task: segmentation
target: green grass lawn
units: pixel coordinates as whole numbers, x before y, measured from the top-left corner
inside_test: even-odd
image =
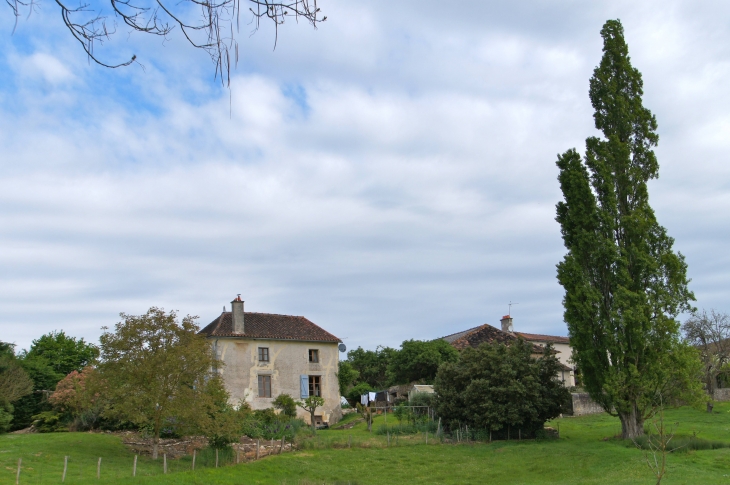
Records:
[[[68,433],[0,436],[0,485],[14,483],[18,457],[23,457],[20,484],[44,484],[61,483],[64,455],[70,456],[66,482],[70,484],[114,483],[165,484],[250,484],[378,483],[541,484],[652,484],[656,483],[643,461],[643,453],[630,444],[614,438],[621,430],[617,419],[604,415],[554,420],[549,425],[560,428],[560,440],[495,442],[491,444],[441,444],[431,436],[426,446],[424,435],[400,437],[387,448],[385,436],[368,433],[364,422],[348,430],[323,430],[300,451],[266,458],[255,462],[213,469],[199,466],[195,472],[190,471],[191,459],[187,458],[168,462],[169,473],[163,476],[161,461],[155,462],[145,457],[139,457],[137,477],[131,478],[133,454],[122,445],[118,437],[106,434]],[[706,451],[686,451],[670,455],[668,473],[662,484],[730,484],[730,448]],[[667,411],[664,421],[676,424],[677,434],[730,442],[730,403],[716,405],[714,414],[687,408]],[[102,480],[96,480],[97,457],[102,457]],[[374,429],[386,420],[379,415],[374,421]],[[389,416],[388,425],[397,421]]]

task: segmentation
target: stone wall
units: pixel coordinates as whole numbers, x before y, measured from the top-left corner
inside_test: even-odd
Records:
[[[571,393],[572,401],[572,415],[577,416],[602,413],[605,411],[596,402],[591,399],[588,393]]]
[[[720,389],[716,389],[714,392],[714,400],[717,401],[730,401],[730,388],[722,388]]]

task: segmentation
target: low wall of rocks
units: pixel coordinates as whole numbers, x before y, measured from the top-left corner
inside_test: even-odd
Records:
[[[717,401],[730,401],[730,388],[723,388],[721,389],[715,389],[714,394],[714,400]]]
[[[572,415],[577,416],[602,413],[604,412],[603,408],[590,398],[589,393],[571,393],[572,401]]]

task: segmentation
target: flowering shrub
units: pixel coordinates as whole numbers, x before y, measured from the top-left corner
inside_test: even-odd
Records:
[[[98,397],[89,392],[89,383],[96,371],[93,367],[87,366],[80,372],[75,370],[70,373],[57,384],[56,389],[48,398],[48,401],[61,412],[68,413],[75,415],[93,406]]]

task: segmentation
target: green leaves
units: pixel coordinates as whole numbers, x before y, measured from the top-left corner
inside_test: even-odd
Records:
[[[658,143],[656,118],[642,105],[643,83],[640,72],[631,65],[621,23],[610,19],[600,32],[604,40],[603,56],[590,81],[589,95],[595,111],[595,127],[603,132],[604,138],[591,137],[586,140],[586,153],[583,161],[573,148],[558,157],[559,179],[564,201],[557,203],[557,216],[567,253],[557,267],[558,280],[565,290],[564,307],[576,364],[582,372],[586,389],[607,411],[618,413],[622,420],[636,419],[630,429],[641,429],[640,423],[655,410],[657,389],[667,389],[668,379],[684,382],[676,373],[666,373],[667,355],[679,355],[677,314],[690,308],[695,296],[687,289],[686,264],[682,255],[673,251],[673,240],[658,223],[649,202],[647,181],[658,176],[658,164],[652,148]]]
[[[162,309],[151,307],[146,314],[138,316],[121,314],[123,321],[116,324],[114,332],[105,331],[100,338],[101,358],[99,373],[104,383],[104,392],[110,403],[105,412],[109,417],[126,419],[140,426],[146,425],[152,427],[156,440],[165,420],[174,417],[190,427],[196,426],[205,414],[204,410],[210,399],[215,399],[215,393],[210,396],[205,392],[210,386],[206,385],[211,370],[216,363],[209,345],[205,338],[197,334],[198,328],[195,324],[195,317],[187,316],[178,324],[176,312],[167,313]]]
[[[569,392],[556,378],[561,365],[549,345],[541,359],[531,358],[532,346],[521,340],[507,347],[501,344],[484,344],[477,349],[469,348],[462,351],[458,362],[445,364],[440,368],[433,387],[437,394],[436,411],[450,428],[462,425],[495,431],[504,430],[510,427],[533,431],[542,428],[544,422],[559,415],[562,407],[569,398]]]
[[[388,365],[388,375],[392,384],[405,384],[413,382],[433,383],[439,367],[444,362],[456,362],[458,358],[458,351],[445,340],[438,339],[430,341],[406,340],[401,345],[401,349],[394,353]]]

